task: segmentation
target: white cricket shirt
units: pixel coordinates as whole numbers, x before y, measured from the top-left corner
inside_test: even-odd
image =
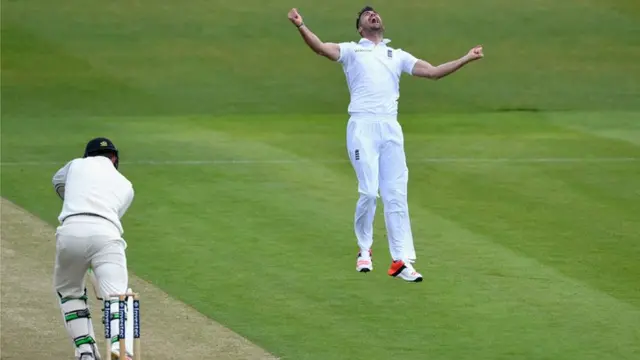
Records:
[[[403,73],[411,74],[414,66],[418,59],[407,52],[387,46],[390,40],[386,39],[376,45],[371,41],[363,38],[358,43],[348,42],[339,43],[340,51],[338,62],[342,64],[350,93],[350,103],[348,109],[350,115],[363,115],[396,116],[398,111],[399,88],[400,78]]]
[[[131,182],[122,175],[114,166],[110,159],[103,156],[94,156],[85,158],[78,158],[71,161],[55,173],[52,180],[55,190],[63,200],[62,210],[58,218],[61,224],[69,215],[86,213],[98,215],[110,221],[119,229],[120,233],[124,233],[120,220],[133,201],[134,193]]]

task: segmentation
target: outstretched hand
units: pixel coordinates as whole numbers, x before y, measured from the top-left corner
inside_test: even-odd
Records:
[[[303,22],[302,16],[301,16],[296,8],[293,8],[289,11],[288,16],[289,20],[295,25],[299,27]]]

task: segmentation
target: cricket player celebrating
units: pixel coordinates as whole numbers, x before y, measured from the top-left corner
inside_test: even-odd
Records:
[[[383,201],[385,221],[391,256],[393,261],[388,271],[388,275],[412,282],[422,282],[422,275],[416,271],[412,265],[416,259],[409,217],[407,197],[408,170],[405,157],[403,132],[397,118],[400,76],[404,73],[428,79],[439,79],[456,71],[466,64],[483,57],[482,46],[471,48],[468,54],[456,60],[437,66],[416,58],[408,52],[388,46],[389,40],[383,37],[385,29],[380,15],[371,7],[366,6],[357,14],[356,29],[362,38],[357,42],[330,43],[322,41],[305,25],[301,16],[295,7],[288,14],[288,18],[298,29],[306,44],[316,53],[342,65],[350,93],[349,116],[346,139],[349,158],[357,176],[359,197],[356,207],[354,225],[359,250],[356,271],[368,272],[373,269],[371,254],[373,239],[373,223],[379,190]]]
[[[128,288],[128,274],[125,250],[127,244],[122,237],[123,229],[120,220],[133,201],[134,193],[131,182],[118,171],[119,152],[112,142],[105,138],[97,138],[88,142],[83,158],[78,158],[71,161],[55,173],[52,180],[55,191],[63,201],[62,209],[58,219],[61,223],[56,232],[56,254],[54,274],[54,287],[60,299],[60,304],[66,328],[75,346],[76,358],[80,360],[100,359],[87,300],[85,277],[89,268],[93,271],[98,284],[99,298],[111,294],[125,294]],[[119,343],[112,338],[117,337],[118,319],[115,315],[111,320],[112,358],[118,358]],[[110,312],[114,315],[118,313],[118,305],[115,301]]]

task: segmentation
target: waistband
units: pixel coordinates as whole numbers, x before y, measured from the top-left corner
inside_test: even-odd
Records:
[[[361,113],[351,113],[349,120],[359,121],[378,122],[397,122],[397,115],[389,114],[383,114]]]
[[[77,220],[81,222],[84,220],[96,220],[102,223],[108,224],[114,227],[117,232],[121,233],[119,226],[109,219],[103,216],[93,213],[78,213],[69,215],[62,219],[61,225],[65,225],[69,221]]]
[[[103,216],[93,213],[75,213],[77,214],[73,214],[69,215],[62,219],[62,223],[68,219],[72,217],[82,216],[95,217],[103,219],[108,221],[111,222],[110,220]]]

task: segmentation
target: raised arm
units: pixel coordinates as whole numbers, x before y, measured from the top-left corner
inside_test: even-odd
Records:
[[[67,175],[69,169],[72,162],[68,162],[65,166],[59,169],[54,175],[52,179],[52,182],[54,189],[59,197],[64,200],[65,187]]]
[[[477,46],[472,49],[464,56],[458,59],[436,66],[432,65],[426,61],[422,60],[418,60],[413,67],[411,74],[414,76],[437,80],[457,71],[465,65],[471,62],[483,58],[482,46]]]
[[[321,41],[314,33],[305,26],[302,17],[294,7],[288,14],[289,19],[298,29],[303,39],[310,49],[311,49],[316,53],[333,61],[337,61],[340,57],[340,48],[338,44]]]

